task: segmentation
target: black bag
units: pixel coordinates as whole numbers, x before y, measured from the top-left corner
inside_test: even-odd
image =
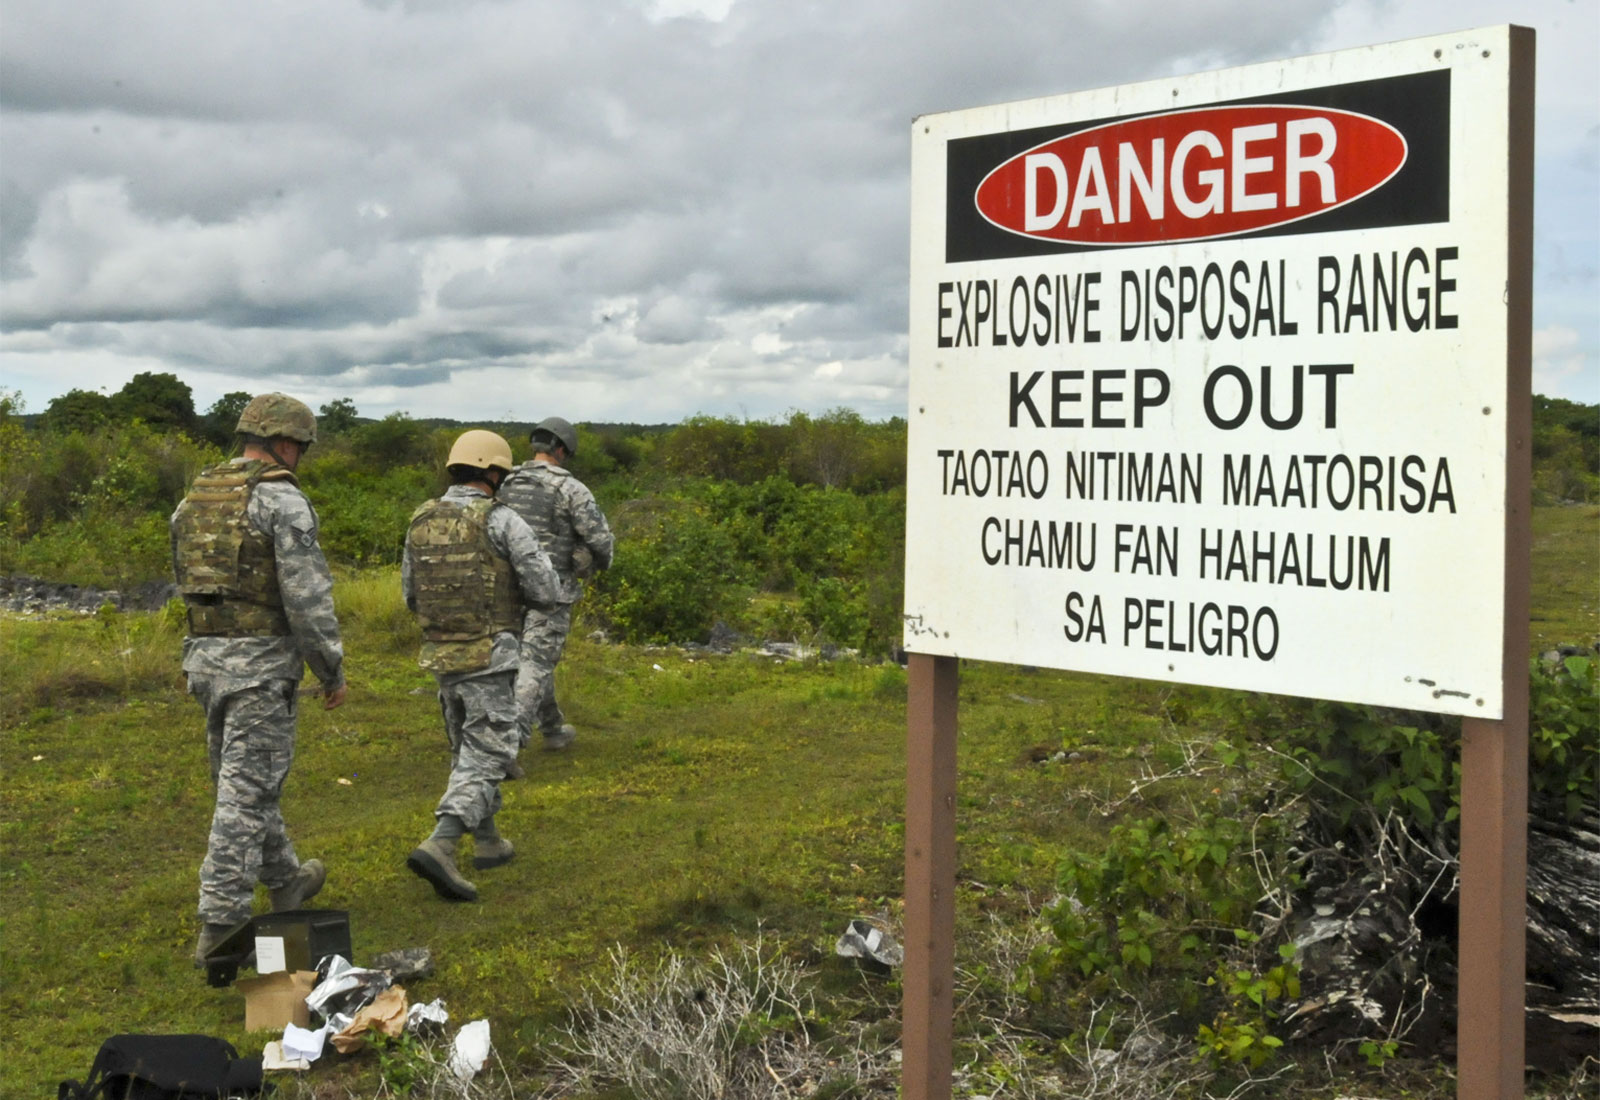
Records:
[[[112,1036],[102,1044],[85,1082],[63,1081],[58,1088],[58,1100],[224,1100],[229,1097],[259,1093],[263,1081],[261,1057],[239,1059],[235,1048],[225,1040],[203,1035],[124,1035]]]

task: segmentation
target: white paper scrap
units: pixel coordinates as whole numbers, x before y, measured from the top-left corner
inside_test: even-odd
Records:
[[[285,940],[281,937],[255,936],[256,968],[258,974],[264,975],[286,970]]]
[[[449,1060],[449,1069],[462,1083],[469,1083],[487,1062],[491,1047],[489,1021],[481,1018],[464,1025],[456,1034]]]
[[[309,1061],[305,1059],[286,1055],[281,1042],[274,1039],[265,1045],[262,1055],[262,1069],[268,1071],[288,1070],[299,1071],[307,1070],[311,1067]]]
[[[321,1056],[328,1031],[326,1026],[313,1030],[300,1027],[292,1023],[285,1025],[282,1047],[285,1055],[304,1059],[308,1062],[317,1060]]]
[[[432,1024],[443,1026],[448,1022],[449,1016],[442,999],[436,999],[427,1003],[418,1002],[409,1006],[405,1030],[414,1032],[426,1025]]]

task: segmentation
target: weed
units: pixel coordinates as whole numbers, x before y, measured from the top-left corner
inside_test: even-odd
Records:
[[[551,1051],[554,1065],[552,1096],[591,1095],[618,1089],[639,1100],[677,1100],[688,1097],[784,1097],[814,1089],[836,1097],[885,1082],[891,1067],[887,1049],[872,1054],[856,1044],[828,1044],[818,1039],[819,1017],[808,974],[759,935],[730,951],[715,948],[704,965],[672,952],[651,967],[618,950],[612,953],[610,974],[586,988]]]

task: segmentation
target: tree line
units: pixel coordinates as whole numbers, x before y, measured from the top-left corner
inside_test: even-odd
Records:
[[[818,416],[798,412],[773,423],[698,416],[676,425],[584,424],[571,469],[592,488],[618,534],[623,551],[580,606],[589,626],[632,642],[703,642],[715,631],[889,652],[899,639],[904,527],[905,422],[870,422],[843,408]],[[227,393],[203,413],[195,411],[191,389],[173,374],[145,373],[111,395],[76,389],[50,401],[43,413],[27,415],[16,395],[0,393],[0,572],[117,589],[171,577],[166,519],[198,470],[232,452],[234,424],[251,394]],[[321,405],[318,442],[301,465],[300,481],[320,514],[322,546],[337,568],[385,567],[397,564],[411,510],[444,488],[443,462],[451,442],[465,424],[393,414],[363,418],[350,398]],[[519,462],[529,457],[528,422],[484,422],[507,437]]]
[[[780,422],[697,416],[675,425],[587,424],[571,467],[591,487],[617,529],[622,547],[616,566],[597,580],[583,614],[622,641],[703,642],[719,625],[736,633],[830,643],[882,654],[897,645],[902,591],[906,434],[902,418],[875,423],[840,408],[818,417],[797,411]],[[231,451],[234,425],[252,394],[232,391],[199,413],[188,385],[169,372],[137,374],[113,395],[76,388],[50,401],[42,413],[27,415],[16,395],[0,392],[0,571],[119,589],[170,575],[165,519],[197,471]],[[322,545],[335,565],[352,568],[395,565],[412,507],[443,489],[443,458],[463,423],[396,414],[364,418],[350,398],[339,398],[319,408],[319,439],[300,470],[303,484],[322,517]],[[1534,397],[1535,503],[1600,500],[1600,409],[1570,400]],[[508,437],[518,462],[528,457],[528,421],[479,423]]]

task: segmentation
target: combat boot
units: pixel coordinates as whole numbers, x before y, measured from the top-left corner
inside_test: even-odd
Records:
[[[562,724],[557,732],[550,734],[545,734],[543,738],[543,747],[545,751],[560,751],[569,747],[575,741],[577,730],[570,724]]]
[[[285,885],[270,890],[269,895],[272,912],[278,912],[298,909],[320,891],[326,880],[326,869],[319,859],[311,859],[302,863],[294,876]]]
[[[206,964],[206,956],[218,945],[223,941],[234,926],[227,924],[204,923],[199,934],[194,955],[194,966],[203,968]]]
[[[441,898],[454,901],[475,901],[478,896],[477,887],[460,874],[455,862],[456,840],[446,841],[430,837],[411,852],[406,862],[409,869],[429,882]]]
[[[473,861],[473,866],[477,869],[488,869],[501,866],[511,861],[515,854],[514,847],[510,841],[498,835],[490,839],[475,841]]]

